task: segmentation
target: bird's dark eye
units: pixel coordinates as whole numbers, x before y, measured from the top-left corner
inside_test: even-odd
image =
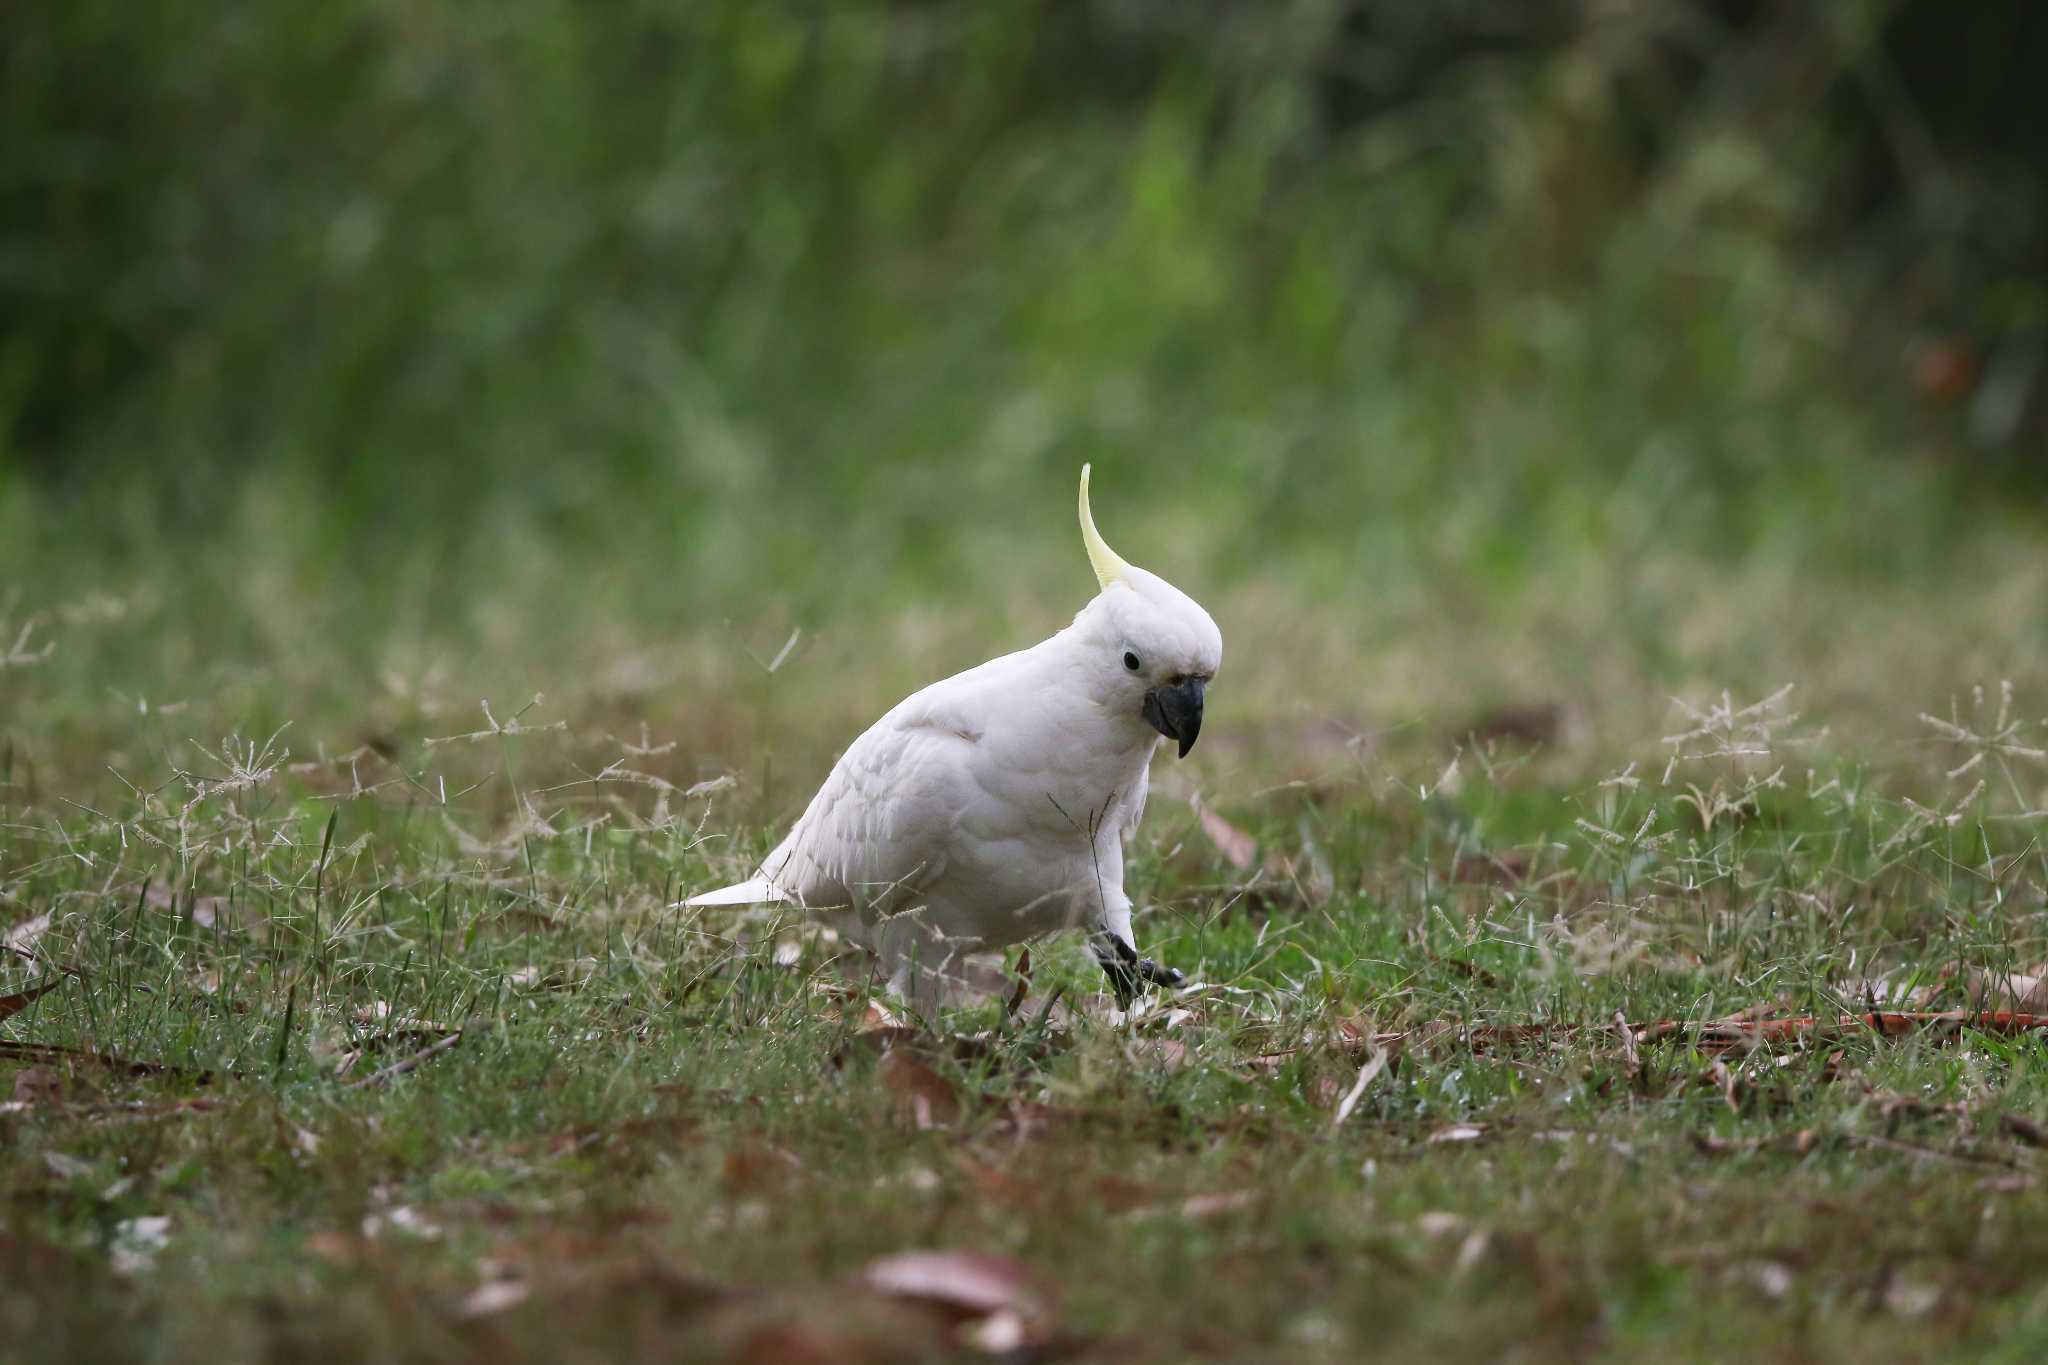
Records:
[[[1127,670],[1137,672],[1141,666],[1141,662],[1138,656],[1133,652],[1126,651],[1123,656],[1123,663]]]

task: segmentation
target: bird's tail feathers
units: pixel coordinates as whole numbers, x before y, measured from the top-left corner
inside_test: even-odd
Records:
[[[788,895],[764,878],[757,877],[748,881],[701,893],[684,901],[683,905],[694,907],[748,905],[781,903],[789,900]]]

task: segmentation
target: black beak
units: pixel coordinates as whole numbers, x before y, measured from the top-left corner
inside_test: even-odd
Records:
[[[1142,716],[1162,735],[1178,742],[1179,757],[1185,758],[1194,745],[1201,729],[1206,679],[1190,678],[1174,685],[1154,688],[1144,694]]]

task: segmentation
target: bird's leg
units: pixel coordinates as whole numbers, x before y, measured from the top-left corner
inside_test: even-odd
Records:
[[[1103,970],[1120,1009],[1128,1009],[1138,992],[1139,961],[1134,946],[1105,928],[1092,934],[1089,942],[1090,952]]]
[[[1147,958],[1139,957],[1134,946],[1111,930],[1103,929],[1095,932],[1090,939],[1090,951],[1104,971],[1120,1008],[1127,1010],[1139,992],[1141,984],[1175,988],[1185,981],[1184,973]]]
[[[919,1022],[928,1023],[935,1019],[942,999],[948,965],[952,962],[952,952],[916,911],[889,916],[875,935],[875,945],[880,964],[886,974],[889,992],[908,1008]]]

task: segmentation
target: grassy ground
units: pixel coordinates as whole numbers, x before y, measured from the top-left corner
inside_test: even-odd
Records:
[[[2033,1003],[2044,943],[2048,563],[2020,452],[1988,447],[1902,322],[1956,288],[1928,250],[1907,287],[1827,233],[1845,184],[1816,93],[1840,78],[1884,88],[1855,44],[1727,43],[1682,105],[1641,104],[1692,58],[1697,6],[1591,6],[1569,36],[1502,49],[1519,4],[1456,7],[1484,59],[1427,68],[1434,22],[1353,34],[1339,5],[1187,24],[1183,5],[851,4],[804,22],[755,2],[606,9],[524,0],[485,24],[463,4],[142,19],[128,3],[36,7],[13,46],[16,320],[0,367],[0,1342],[24,1358],[1319,1359],[2036,1359],[2048,1343],[2040,1040],[1995,1012]],[[907,690],[1058,628],[1091,588],[1071,517],[1083,459],[1110,543],[1210,606],[1228,646],[1198,750],[1160,768],[1131,872],[1142,946],[1199,983],[1118,1020],[1077,943],[991,963],[988,996],[902,1021],[836,947],[775,916],[678,912],[679,894],[736,876],[800,808],[840,746]],[[1731,1034],[1738,1013],[1814,1024]],[[1349,66],[1371,107],[1335,109]],[[1406,94],[1373,73],[1433,71]]]
[[[0,760],[0,900],[10,921],[0,1059],[13,1073],[0,1136],[7,1208],[0,1331],[25,1357],[883,1360],[990,1354],[1016,1359],[1685,1358],[2034,1359],[2048,1344],[2041,1039],[2021,1029],[1898,1024],[1893,1038],[1840,1015],[2026,1006],[2044,941],[2038,699],[1966,694],[1892,733],[1833,733],[1786,695],[1606,709],[1598,699],[1373,731],[1240,701],[1236,727],[1221,707],[1187,768],[1165,767],[1131,872],[1142,945],[1199,983],[1118,1020],[1078,944],[1055,941],[991,966],[990,993],[921,1023],[894,1017],[836,946],[775,915],[677,911],[678,893],[731,875],[800,803],[824,758],[806,746],[857,705],[820,684],[678,712],[586,695],[471,714],[399,693],[274,734],[247,729],[252,702],[64,699],[32,638],[1,677],[17,713],[92,718],[11,734]],[[1821,1019],[1819,1028],[1732,1044],[1710,1022],[1743,1012]],[[84,611],[44,621],[60,641],[95,627]]]

